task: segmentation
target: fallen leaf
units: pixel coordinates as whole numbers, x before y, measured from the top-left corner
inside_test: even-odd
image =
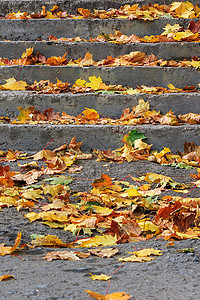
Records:
[[[10,247],[3,247],[5,246],[0,247],[0,255],[2,256],[10,254],[16,250],[20,243],[21,239],[21,232],[17,234],[17,239],[16,237],[14,246]]]
[[[0,276],[0,281],[4,281],[9,280],[14,278],[14,276],[12,275],[2,275],[4,276]]]
[[[14,76],[13,78],[10,78],[4,81],[8,82],[0,87],[4,88],[2,89],[11,90],[26,90],[27,84],[25,81],[19,81],[15,80]]]
[[[42,258],[45,260],[46,260],[50,261],[59,259],[64,260],[68,260],[79,261],[80,259],[76,254],[74,251],[52,251],[54,252],[49,252]]]
[[[102,258],[106,258],[104,257],[108,258],[113,257],[117,252],[118,254],[118,249],[111,248],[107,248],[101,249],[102,248],[98,249],[100,248],[96,249],[93,249],[89,250],[90,253],[94,255],[98,256]]]
[[[98,275],[94,275],[90,274],[93,275],[89,277],[93,280],[99,280],[106,281],[110,279],[112,277],[104,274]]]
[[[127,300],[131,299],[131,295],[130,297],[127,293],[123,292],[120,292],[116,293],[108,294],[105,296],[95,292],[87,290],[84,291],[89,294],[89,296],[98,300]]]

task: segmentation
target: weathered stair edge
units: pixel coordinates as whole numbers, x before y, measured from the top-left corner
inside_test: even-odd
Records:
[[[18,20],[10,20],[0,19],[0,39],[13,40],[28,40],[47,39],[48,35],[54,34],[57,37],[74,37],[79,36],[88,40],[91,37],[95,37],[103,32],[106,34],[113,34],[116,30],[120,30],[124,34],[130,35],[133,34],[140,36],[161,34],[163,32],[163,28],[168,24],[174,25],[178,23],[185,28],[187,28],[191,20],[196,22],[200,19],[159,19],[152,21],[117,19],[40,19]]]
[[[103,82],[111,84],[120,84],[124,86],[137,87],[138,85],[159,86],[167,87],[170,82],[177,88],[181,88],[187,85],[197,85],[200,81],[200,71],[193,68],[162,67],[147,67],[143,66],[141,67],[137,66],[131,67],[89,67],[59,66],[57,67],[37,65],[29,66],[0,66],[0,84],[5,83],[5,79],[12,77],[14,77],[19,80],[24,80],[28,83],[32,83],[36,80],[49,80],[55,82],[57,77],[61,81],[73,83],[79,78],[87,80],[89,76],[101,76]]]
[[[54,56],[62,56],[67,52],[66,59],[77,59],[81,57],[84,57],[86,52],[90,52],[93,56],[94,61],[101,60],[109,56],[116,57],[122,55],[127,54],[133,51],[138,51],[146,53],[148,55],[153,54],[159,58],[168,59],[166,60],[177,59],[190,59],[194,56],[200,57],[200,43],[183,42],[167,43],[140,43],[120,44],[116,44],[107,42],[101,43],[97,42],[93,43],[87,42],[60,42],[38,41],[19,41],[15,42],[11,41],[0,41],[1,57],[12,59],[21,57],[22,53],[28,48],[33,47],[34,49],[34,53],[39,52],[47,57]]]
[[[16,12],[19,10],[19,3],[20,5],[20,10],[23,11],[33,12],[34,11],[38,12],[44,4],[46,8],[49,11],[56,3],[60,9],[65,10],[69,13],[76,13],[77,8],[81,7],[86,8],[91,10],[94,9],[107,9],[112,7],[114,8],[118,8],[125,4],[129,4],[131,5],[136,3],[143,4],[147,4],[150,2],[147,0],[92,0],[80,0],[82,1],[77,0],[71,1],[73,0],[57,0],[56,2],[53,0],[21,0],[17,2],[13,0],[1,0],[0,3],[2,15],[13,11]],[[169,0],[151,0],[151,4],[157,3],[161,5],[166,4],[170,4],[175,1]],[[197,0],[190,0],[193,4],[197,4]]]
[[[0,91],[0,116],[7,116],[16,118],[19,113],[18,107],[27,107],[34,106],[36,110],[44,111],[49,108],[53,108],[55,112],[61,113],[64,111],[71,115],[79,115],[86,107],[95,109],[101,114],[100,117],[106,116],[116,118],[120,117],[124,109],[128,107],[131,108],[138,103],[138,99],[143,99],[150,102],[150,108],[159,111],[164,114],[171,110],[176,114],[185,114],[191,112],[200,113],[200,93],[180,93],[158,94],[146,94],[130,95],[93,93],[79,94],[66,93],[56,94],[36,94],[31,92],[21,91]]]
[[[121,140],[126,133],[135,128],[140,132],[143,132],[148,139],[145,140],[150,144],[153,144],[153,149],[162,150],[163,147],[169,147],[172,152],[176,153],[177,148],[183,151],[183,145],[185,141],[193,142],[198,145],[200,144],[200,125],[191,125],[175,126],[161,125],[155,126],[149,125],[127,126],[93,125],[35,125],[23,124],[17,125],[11,124],[0,124],[0,150],[6,150],[10,148],[23,151],[38,151],[42,149],[53,139],[53,142],[48,147],[50,150],[65,143],[69,143],[71,139],[76,136],[78,142],[83,141],[82,151],[89,151],[93,148],[102,150],[115,149],[122,146]]]

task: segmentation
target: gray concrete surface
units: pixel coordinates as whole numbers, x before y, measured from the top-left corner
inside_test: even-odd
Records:
[[[0,41],[1,57],[12,59],[21,57],[22,53],[28,48],[33,47],[34,49],[34,53],[39,52],[47,57],[54,56],[61,56],[67,52],[66,59],[77,59],[84,56],[87,51],[93,54],[93,59],[97,61],[101,60],[110,56],[115,57],[129,53],[133,51],[140,51],[145,53],[148,55],[153,54],[159,58],[170,60],[173,59],[190,59],[194,56],[200,57],[200,43],[191,43],[187,42],[181,43],[140,43],[124,44],[102,43],[78,42],[74,43],[56,42],[42,41],[44,42],[36,41],[38,42],[30,41],[15,41],[17,42],[9,41]]]
[[[153,144],[153,149],[161,150],[165,147],[169,147],[174,153],[178,149],[183,151],[183,145],[185,141],[193,142],[198,145],[200,144],[200,129],[199,125],[186,125],[178,126],[158,125],[154,126],[150,125],[126,126],[96,125],[37,125],[19,124],[21,125],[0,124],[0,149],[5,150],[12,149],[24,151],[38,151],[42,149],[53,139],[53,141],[50,146],[53,149],[65,143],[69,143],[72,138],[76,136],[78,142],[83,141],[83,150],[88,152],[92,149],[96,149],[105,150],[118,148],[123,145],[121,141],[124,135],[133,129],[136,128],[138,132],[143,132],[148,139],[145,140],[150,144]]]
[[[25,260],[10,256],[0,258],[1,266],[1,274],[8,273],[15,275],[15,279],[8,282],[1,282],[1,300],[17,300],[21,299],[42,300],[72,299],[79,300],[87,300],[92,299],[83,291],[88,290],[98,292],[105,295],[108,287],[108,282],[104,281],[92,281],[89,274],[110,274],[120,267],[122,263],[117,260],[120,257],[127,256],[126,252],[135,251],[132,244],[115,246],[120,250],[119,254],[112,258],[108,259],[103,259],[96,257],[91,257],[87,259],[79,261],[58,261],[49,262],[42,259],[47,253],[53,251],[53,249],[43,248],[17,252]],[[138,249],[149,247],[156,249],[163,250],[163,255],[150,262],[142,263],[127,263],[117,272],[112,276],[109,291],[109,293],[120,292],[126,292],[132,295],[132,300],[145,300],[149,299],[158,300],[178,300],[183,299],[194,300],[198,300],[198,290],[200,270],[199,267],[199,254],[200,244],[198,240],[188,240],[186,241],[175,241],[175,247],[165,248],[166,241],[152,241],[135,243],[134,246]],[[176,253],[176,251],[183,248],[191,248],[195,249],[195,253]]]
[[[136,3],[143,4],[147,4],[150,2],[147,0],[96,0],[80,0],[82,1],[76,0],[75,1],[69,0],[57,0],[56,3],[60,9],[65,10],[70,13],[76,13],[77,8],[81,7],[91,9],[107,9],[111,7],[118,8],[123,5],[128,3],[132,4]],[[3,15],[10,12],[19,10],[19,2],[21,11],[29,11],[27,12],[37,11],[41,10],[42,5],[45,5],[47,9],[51,9],[55,5],[55,1],[51,0],[21,0],[17,2],[13,0],[0,0],[1,12],[2,16]],[[158,3],[162,5],[165,4],[171,4],[174,0],[151,0],[151,4]],[[190,2],[196,4],[197,0],[190,0]]]
[[[55,112],[61,113],[64,111],[71,115],[78,115],[86,108],[93,108],[103,115],[114,118],[119,118],[126,107],[132,108],[133,106],[138,104],[138,99],[143,99],[149,101],[151,110],[161,111],[162,114],[166,114],[170,109],[176,114],[185,114],[191,112],[200,113],[200,93],[172,93],[159,95],[155,94],[124,95],[118,94],[99,94],[95,93],[77,94],[68,93],[54,94],[37,94],[26,91],[0,91],[0,116],[6,116],[16,118],[19,113],[18,107],[24,107],[35,106],[36,110],[43,111],[49,108],[53,108]]]
[[[13,40],[17,41],[20,40],[28,40],[45,39],[48,35],[52,34],[58,37],[74,37],[79,36],[83,38],[88,39],[91,37],[95,37],[103,32],[103,33],[108,34],[113,34],[114,30],[118,30],[127,35],[135,34],[140,36],[161,34],[163,32],[163,28],[168,24],[174,25],[178,23],[186,28],[190,24],[191,19],[162,19],[151,21],[134,20],[130,21],[126,19],[54,19],[42,19],[18,20],[8,20],[0,19],[0,39]],[[198,19],[193,19],[194,21],[198,22]]]
[[[143,85],[150,86],[158,86],[167,87],[169,83],[173,84],[176,88],[182,88],[186,86],[199,84],[200,80],[200,71],[194,68],[161,67],[147,67],[143,66],[141,67],[137,66],[131,67],[89,67],[67,66],[59,66],[29,65],[27,66],[0,66],[0,84],[5,83],[5,79],[12,77],[14,77],[19,80],[24,80],[29,84],[35,81],[48,80],[55,82],[57,78],[62,81],[71,83],[73,84],[79,78],[88,80],[89,76],[100,76],[105,84],[119,84],[123,86],[135,87]]]

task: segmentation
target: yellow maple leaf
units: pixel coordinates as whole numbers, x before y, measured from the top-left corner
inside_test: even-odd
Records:
[[[184,39],[193,35],[193,34],[190,30],[186,30],[182,32],[177,32],[173,37],[174,40],[181,41],[179,40]]]
[[[143,249],[138,251],[134,251],[134,254],[138,257],[147,257],[153,255],[157,255],[155,256],[159,255],[158,256],[162,255],[161,250],[157,250],[152,248],[146,248],[148,249]]]
[[[164,32],[160,35],[169,35],[167,34],[172,33],[179,30],[181,27],[179,24],[176,24],[172,25],[168,24],[163,28],[164,30]]]
[[[190,64],[191,64],[191,66],[196,68],[200,68],[200,61],[198,61],[192,60]]]
[[[107,215],[112,214],[110,213],[114,210],[109,208],[110,207],[105,207],[97,206],[93,205],[93,210],[98,214],[103,215]]]
[[[64,192],[64,188],[63,185],[59,184],[57,185],[47,185],[43,186],[43,189],[44,195],[50,194],[51,195],[54,197],[60,193]]]
[[[128,195],[128,197],[134,197],[141,196],[141,194],[134,188],[130,188],[132,189],[129,189],[126,191]]]
[[[79,80],[78,78],[73,86],[75,87],[77,86],[81,87],[85,87],[86,81],[81,79],[80,77]]]
[[[23,52],[22,57],[22,58],[26,58],[31,55],[32,55],[33,51],[33,47],[29,47],[31,48],[26,49],[26,52]]]
[[[103,82],[100,76],[98,77],[97,78],[94,74],[94,76],[90,76],[89,78],[90,82],[86,83],[86,87],[89,87],[95,90],[98,90],[101,83]]]
[[[60,239],[56,236],[52,235],[49,235],[45,236],[37,237],[34,241],[33,239],[32,244],[35,246],[50,246],[48,247],[52,246],[63,247],[67,247],[67,243],[63,243],[61,239]]]
[[[181,2],[176,2],[172,3],[170,10],[170,11],[174,11],[179,17],[184,18],[189,18],[193,12],[194,8],[193,4],[188,1],[184,2],[183,1]]]
[[[25,81],[18,81],[13,77],[14,78],[10,78],[4,81],[8,82],[0,87],[2,88],[0,89],[11,90],[26,90],[27,84]]]
[[[150,221],[146,220],[140,220],[142,221],[138,221],[138,224],[142,230],[143,231],[159,232],[160,231],[160,227],[156,225]]]
[[[132,255],[132,256],[121,258],[117,259],[120,261],[125,262],[138,262],[140,263],[146,261],[150,261],[156,258],[150,257],[137,257],[136,255]]]
[[[36,189],[28,189],[28,190],[22,193],[21,196],[22,197],[28,199],[34,200],[39,199],[43,199],[45,198],[41,195],[42,191],[40,189],[34,190]]]
[[[45,19],[53,19],[57,17],[55,16],[49,11],[47,11],[46,14]]]
[[[36,220],[41,219],[47,221],[68,222],[68,215],[65,211],[51,210],[50,211],[44,212],[39,213],[31,212],[25,215],[25,217],[26,217],[32,222]]]
[[[83,240],[80,240],[76,242],[79,246],[80,247],[90,247],[107,246],[111,246],[116,245],[117,240],[117,236],[115,234],[114,238],[112,235],[103,235],[101,236],[94,236],[94,237]]]
[[[166,183],[170,181],[173,181],[170,177],[162,175],[163,174],[151,173],[147,173],[145,177],[144,176],[144,180],[150,183],[155,183],[166,182]]]
[[[171,153],[170,149],[165,147],[164,148],[164,149],[158,153],[156,152],[157,151],[153,152],[153,154],[157,159],[163,157],[165,154],[170,153]]]
[[[3,195],[1,196],[0,197],[0,207],[1,207],[8,206],[6,207],[12,206],[16,206],[17,204],[17,200],[13,197]]]
[[[168,86],[168,87],[170,90],[178,92],[178,91],[182,91],[182,89],[180,89],[176,88],[173,84],[170,83]]]
[[[99,280],[106,281],[110,279],[112,277],[104,274],[98,275],[94,275],[90,274],[93,275],[89,277],[93,280]]]

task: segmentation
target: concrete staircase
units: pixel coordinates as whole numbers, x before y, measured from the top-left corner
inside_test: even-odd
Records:
[[[67,58],[78,58],[88,51],[93,54],[95,60],[103,59],[110,55],[114,57],[134,51],[141,51],[165,59],[190,59],[194,56],[200,56],[200,50],[199,43],[178,43],[134,44],[120,45],[108,43],[90,43],[86,42],[74,43],[57,43],[46,41],[37,41],[37,39],[46,39],[48,35],[52,34],[58,37],[74,37],[79,36],[87,39],[98,35],[103,32],[107,34],[114,33],[115,29],[127,35],[135,34],[140,36],[160,34],[167,23],[173,25],[177,23],[186,28],[191,20],[185,19],[162,19],[151,21],[116,19],[64,19],[10,20],[0,19],[0,57],[18,58],[26,48],[34,47],[34,51],[39,51],[47,57],[68,53]],[[54,148],[69,141],[75,135],[78,141],[83,141],[83,150],[88,151],[92,148],[97,148],[103,150],[116,148],[120,146],[124,134],[135,128],[144,133],[148,137],[147,142],[153,144],[153,148],[160,150],[164,147],[168,147],[173,151],[183,148],[185,140],[200,144],[199,125],[193,125],[172,126],[162,125],[117,126],[103,125],[29,125],[0,124],[0,149],[5,150],[9,148],[26,151],[35,151],[43,149],[47,143],[53,139],[49,148]],[[10,117],[17,117],[17,107],[33,106],[42,111],[51,107],[56,111],[76,115],[82,112],[85,107],[96,109],[99,113],[112,117],[119,117],[124,109],[137,104],[137,100],[142,98],[150,101],[151,108],[165,113],[171,109],[175,114],[182,114],[192,112],[200,113],[200,93],[183,93],[156,95],[143,94],[137,95],[107,95],[91,93],[87,94],[62,94],[40,95],[29,92],[18,92],[0,91],[0,115],[6,115]],[[160,86],[166,87],[170,83],[179,88],[189,85],[197,85],[200,81],[200,71],[193,68],[155,67],[83,67],[61,66],[57,67],[36,65],[38,66],[0,66],[0,84],[5,83],[4,79],[14,77],[32,84],[36,80],[48,80],[56,82],[56,78],[73,84],[80,77],[87,80],[89,76],[100,76],[106,84],[120,84],[124,86],[136,87],[137,85]],[[50,9],[56,2],[45,1],[22,1],[18,2],[1,0],[1,15],[18,10],[31,12],[40,10],[42,5],[46,5],[46,9]],[[60,8],[73,12],[79,7],[90,8],[100,8],[119,7],[128,1],[56,1]],[[151,1],[151,3],[170,4],[174,1]],[[130,1],[132,3],[148,3],[148,1]]]

